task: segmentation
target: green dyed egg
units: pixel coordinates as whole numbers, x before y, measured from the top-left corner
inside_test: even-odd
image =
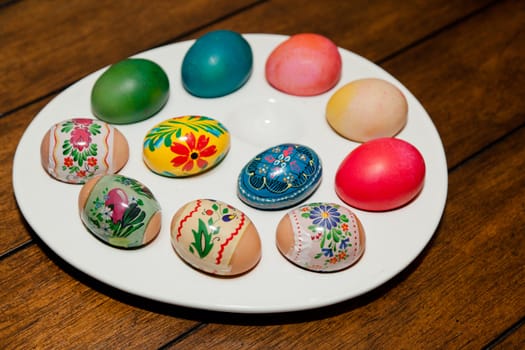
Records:
[[[94,115],[98,118],[109,123],[120,124],[127,124],[142,121],[157,113],[165,104],[169,96],[169,80],[163,69],[155,62],[145,59],[127,59],[113,65],[102,74],[94,84],[91,95],[91,105]]]

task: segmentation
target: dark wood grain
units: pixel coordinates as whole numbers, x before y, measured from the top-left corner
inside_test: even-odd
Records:
[[[487,346],[487,350],[498,349],[504,350],[507,349],[511,350],[514,349],[521,349],[525,348],[525,326],[524,328],[525,321],[525,317],[513,327],[506,332],[499,338],[496,339]]]
[[[132,306],[106,296],[72,278],[57,266],[42,251],[38,246],[34,245],[22,251],[12,255],[2,261],[0,265],[0,300],[2,300],[2,316],[0,326],[2,348],[19,349],[23,348],[60,349],[83,348],[120,348],[155,349],[170,341],[175,336],[195,326],[195,322],[160,314],[142,309],[137,306]]]
[[[522,93],[525,75],[525,57],[525,2],[513,1],[504,1],[444,31],[438,36],[387,62],[383,66],[406,85],[422,103],[430,114],[442,136],[448,161],[449,168],[454,167],[463,160],[510,131],[525,123],[525,99],[516,97]]]
[[[439,349],[473,348],[516,349],[525,347],[523,320],[525,316],[525,174],[525,100],[522,93],[525,82],[525,3],[521,1],[411,1],[403,2],[354,0],[313,2],[304,0],[155,2],[135,1],[20,1],[0,1],[0,116],[0,213],[0,348],[124,348],[128,349],[187,348],[266,349],[270,348]],[[425,251],[407,269],[381,287],[361,297],[321,309],[289,314],[237,315],[180,308],[131,296],[83,275],[56,256],[31,231],[17,209],[12,190],[11,170],[16,144],[33,117],[55,94],[92,71],[138,52],[170,42],[197,37],[210,30],[222,28],[245,32],[283,33],[316,32],[328,36],[338,44],[380,64],[407,86],[424,105],[440,132],[446,150],[449,169],[449,188],[447,204],[440,226]]]
[[[291,35],[303,32],[319,33],[328,37],[338,45],[376,62],[382,60],[457,21],[478,11],[494,1],[484,0],[470,0],[458,2],[450,2],[438,0],[422,1],[369,1],[363,0],[351,1],[325,0],[321,3],[313,1],[295,0],[274,0],[249,9],[240,16],[233,16],[204,28],[196,33],[192,33],[192,37],[197,37],[212,29],[226,28],[246,33],[273,33]]]

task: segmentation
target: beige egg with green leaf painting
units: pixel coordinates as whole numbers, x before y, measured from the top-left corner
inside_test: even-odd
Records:
[[[174,249],[181,259],[194,268],[203,272],[215,275],[228,276],[236,276],[247,272],[255,267],[261,256],[261,242],[256,228],[246,214],[230,205],[220,201],[208,199],[199,199],[190,202],[181,207],[174,215],[171,224],[171,241]]]

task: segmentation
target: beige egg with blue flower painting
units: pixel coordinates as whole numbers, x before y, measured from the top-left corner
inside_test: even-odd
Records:
[[[148,168],[157,174],[170,177],[185,177],[199,174],[212,168],[221,162],[228,152],[230,147],[230,135],[228,130],[218,121],[212,118],[204,116],[181,116],[166,120],[156,125],[148,131],[144,139],[143,148],[143,159]]]
[[[363,227],[359,219],[350,209],[335,203],[310,203],[293,209],[283,216],[276,230],[276,241],[277,247],[284,257],[295,265],[311,271],[322,272],[331,272],[343,270],[356,263],[364,253],[365,247],[365,236]]]

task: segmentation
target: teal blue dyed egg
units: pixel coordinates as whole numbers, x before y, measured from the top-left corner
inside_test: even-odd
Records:
[[[318,155],[309,147],[297,144],[286,143],[272,147],[262,152],[249,161],[243,168],[238,178],[237,192],[240,199],[247,204],[258,209],[281,209],[293,206],[301,202],[312,194],[320,184],[322,176],[322,167]]]
[[[181,71],[183,87],[194,96],[209,98],[223,96],[229,94],[238,89],[245,84],[251,75],[253,64],[253,56],[251,48],[248,42],[239,34],[235,32],[226,30],[218,30],[207,33],[196,41],[187,52],[183,60]]]

